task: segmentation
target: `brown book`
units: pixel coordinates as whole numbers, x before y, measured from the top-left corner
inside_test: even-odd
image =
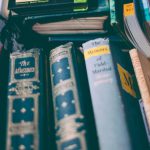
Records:
[[[42,24],[38,23],[34,24],[32,28],[35,32],[42,34],[67,34],[84,33],[88,33],[103,32],[105,31],[104,27],[107,16],[103,16],[105,17],[93,17],[81,18],[66,20],[65,21],[51,22]]]
[[[150,137],[150,129],[149,131],[150,127],[150,62],[148,58],[141,52],[136,49],[132,49],[130,52],[130,55],[133,65],[137,80],[139,87],[139,88],[141,95],[145,113],[147,125],[147,130]]]

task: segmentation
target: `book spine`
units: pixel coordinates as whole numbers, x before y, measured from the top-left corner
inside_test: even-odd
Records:
[[[147,135],[147,136],[150,144],[150,130],[147,119],[145,110],[144,106],[143,101],[141,98],[139,102],[142,115],[145,127]]]
[[[116,12],[115,5],[115,1],[114,0],[110,0],[109,4],[110,6],[110,15],[111,25],[113,25],[117,23]]]
[[[150,15],[149,12],[150,14],[150,9],[149,2],[146,0],[139,0],[140,5],[143,12],[144,18],[146,21],[150,21]]]
[[[139,57],[138,53],[136,49],[134,49],[130,51],[130,54],[133,66],[134,66],[134,69],[138,83],[140,91],[141,94],[144,107],[147,120],[148,124],[148,128],[150,129],[150,95],[148,87],[146,81],[142,67],[141,62],[139,58]]]
[[[92,98],[92,102],[95,118],[97,132],[99,140],[99,145],[101,150],[108,150],[112,148],[116,150],[131,150],[132,148],[130,140],[130,138],[126,121],[125,117],[125,113],[123,108],[123,104],[121,95],[117,82],[111,51],[109,44],[109,39],[106,39],[101,38],[93,40],[87,42],[83,44],[84,55],[89,83],[91,96]]]
[[[38,3],[47,3],[49,1],[47,0],[15,0],[16,5],[21,5],[19,4],[28,5],[35,3],[33,4]]]
[[[10,55],[10,69],[9,74],[8,97],[8,103],[7,126],[7,137],[6,141],[7,141],[6,149],[8,150],[15,149],[13,150],[22,149],[32,149],[39,150],[43,148],[42,142],[43,142],[42,132],[44,120],[43,111],[43,102],[44,102],[42,90],[43,86],[43,81],[42,74],[39,72],[42,72],[43,67],[42,66],[42,57],[41,50],[37,49],[33,49],[25,52],[15,52]]]
[[[84,117],[81,107],[81,101],[79,98],[79,96],[76,79],[72,53],[71,54],[72,48],[72,43],[68,43],[68,44],[60,46],[50,52],[50,68],[51,80],[52,92],[54,108],[55,119],[56,137],[57,144],[58,150],[71,149],[79,149],[86,150],[87,148],[86,133]]]

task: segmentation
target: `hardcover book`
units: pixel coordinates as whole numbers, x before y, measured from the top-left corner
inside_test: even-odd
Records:
[[[79,11],[69,12],[53,13],[55,14],[48,13],[36,15],[31,14],[29,15],[22,15],[22,16],[24,19],[24,23],[25,23],[30,25],[30,23],[33,24],[38,23],[36,22],[41,23],[48,23],[50,22],[49,20],[51,20],[51,23],[52,22],[57,21],[65,20],[73,18],[77,18],[82,17],[82,18],[87,17],[94,17],[98,16],[98,17],[103,16],[105,16],[103,15],[108,16],[109,12],[109,7],[108,0],[98,0],[95,2],[91,1],[94,5],[94,3],[96,4],[96,8],[92,10],[89,9],[85,11]],[[20,16],[14,16],[12,17],[17,17],[17,18]]]
[[[89,83],[93,109],[94,111],[95,120],[100,150],[108,150],[112,148],[116,150],[148,150],[149,146],[145,128],[140,109],[139,102],[140,97],[138,95],[133,69],[131,63],[130,57],[128,52],[128,48],[122,43],[116,43],[112,42],[109,38],[101,38],[89,41],[83,44],[84,57],[85,59]]]
[[[126,34],[126,35],[130,41],[134,46],[134,47],[143,52],[144,52],[147,57],[150,57],[150,44],[141,27],[138,19],[138,10],[139,12],[138,8],[137,10],[138,6],[136,2],[136,0],[126,0],[126,3],[124,5],[124,27]]]
[[[148,139],[149,137],[149,143],[150,141],[150,79],[149,81],[150,77],[149,78],[150,74],[150,70],[149,72],[150,63],[149,59],[142,53],[135,49],[131,49],[133,50],[130,50],[130,55],[133,65],[136,76],[138,83],[141,95],[142,101],[141,100],[141,104],[142,102],[144,107],[143,107],[145,116],[144,116],[146,120],[145,123],[147,131]]]
[[[124,26],[123,23],[123,0],[118,0],[120,1],[115,0],[111,0],[109,1],[110,13],[110,23],[113,28],[116,32],[118,34],[125,40],[127,40],[127,39],[124,32],[123,27]]]
[[[79,150],[80,149],[85,150],[90,149],[88,144],[87,131],[85,122],[84,109],[84,102],[81,101],[81,96],[78,90],[80,89],[78,82],[76,72],[77,74],[77,67],[75,64],[73,56],[74,56],[73,48],[73,44],[72,43],[68,43],[60,46],[50,51],[49,62],[50,60],[50,73],[51,81],[52,93],[55,118],[56,139],[57,145],[58,150],[71,149],[75,149]]]
[[[55,0],[27,0],[29,1],[23,0],[20,1],[16,0],[10,0],[9,3],[9,9],[12,10],[17,13],[21,15],[29,14],[33,15],[34,14],[51,13],[51,14],[67,12],[78,11],[84,11],[88,9],[88,3],[92,4],[89,6],[95,7],[96,9],[97,1],[98,0],[94,0],[94,3],[91,3],[91,0],[67,0],[61,1]]]
[[[14,149],[14,150],[21,149],[31,149],[40,150],[45,149],[45,144],[46,140],[45,137],[46,131],[45,116],[46,118],[45,111],[46,107],[45,105],[46,101],[44,97],[44,91],[43,93],[44,83],[44,77],[43,73],[44,71],[42,50],[38,49],[33,49],[23,52],[15,52],[10,55],[10,68],[9,73],[8,96],[8,100],[7,127],[6,148],[7,150]]]
[[[93,17],[81,18],[73,19],[62,21],[53,22],[41,24],[39,23],[34,24],[32,28],[34,31],[40,34],[50,34],[48,35],[55,34],[80,34],[95,33],[99,32],[103,33],[107,32],[106,25],[106,20],[109,18],[106,16],[102,16],[104,17]]]

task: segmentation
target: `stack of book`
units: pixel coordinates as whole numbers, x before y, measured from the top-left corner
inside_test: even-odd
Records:
[[[2,0],[0,4],[1,11],[0,26],[1,45],[0,58],[0,69],[3,71],[0,74],[0,113],[2,117],[0,125],[0,143],[2,150],[73,150],[150,150],[150,75],[149,71],[150,63],[150,33],[149,29],[150,9],[149,0],[126,0],[122,1],[112,0],[64,0],[60,1],[56,0]]]

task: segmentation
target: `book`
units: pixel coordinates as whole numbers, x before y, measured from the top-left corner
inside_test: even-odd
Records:
[[[126,42],[127,40],[127,38],[124,32],[123,13],[123,0],[118,1],[114,0],[110,0],[109,2],[110,12],[110,23],[113,28],[117,34],[119,34]]]
[[[7,103],[7,95],[8,79],[8,72],[9,60],[8,62],[9,58],[9,53],[8,51],[4,49],[3,45],[0,44],[1,45],[0,50],[0,69],[2,69],[1,73],[0,74],[0,114],[1,118],[0,129],[0,141],[1,149],[5,149],[6,139],[6,119]]]
[[[8,19],[9,13],[9,11],[7,7],[8,7],[8,0],[1,0],[0,3],[0,15],[5,18]]]
[[[140,109],[139,102],[140,97],[138,94],[135,77],[129,54],[129,48],[122,43],[114,43],[108,38],[99,38],[97,39],[88,41],[85,43],[83,43],[83,48],[88,78],[94,113],[96,126],[99,145],[100,149],[107,150],[112,148],[116,150],[139,150],[143,149],[148,150],[149,146],[145,128]]]
[[[37,23],[32,26],[33,31],[34,31],[40,34],[71,34],[88,33],[107,32],[106,29],[106,21],[108,18],[108,16],[105,16],[101,17],[93,17],[81,18],[73,19],[62,21],[53,22],[40,24],[41,23]]]
[[[14,149],[33,149],[40,150],[45,149],[46,135],[46,123],[45,125],[46,119],[46,100],[44,94],[44,69],[43,62],[44,58],[43,57],[42,50],[34,48],[30,50],[22,52],[18,51],[10,54],[9,77],[8,91],[7,114],[7,125],[6,148],[7,150]]]
[[[64,12],[52,14],[51,13],[35,15],[29,14],[31,15],[22,15],[18,16],[17,14],[17,16],[13,15],[14,18],[18,18],[18,17],[22,19],[23,17],[23,21],[25,24],[32,25],[38,22],[39,23],[47,23],[51,21],[51,22],[65,20],[73,18],[77,18],[92,17],[108,15],[107,16],[109,15],[109,5],[108,0],[99,0],[95,3],[97,4],[95,9],[91,10],[89,9],[86,11],[68,12]],[[94,3],[92,0],[91,2],[94,4]]]
[[[126,35],[130,41],[134,46],[135,47],[139,50],[144,52],[147,57],[150,57],[150,44],[141,27],[138,19],[138,12],[137,8],[138,8],[137,4],[135,0],[130,0],[130,2],[124,4],[124,27]]]
[[[54,0],[56,1],[50,0],[27,0],[29,1],[23,0],[20,1],[16,0],[9,0],[9,9],[21,15],[25,15],[26,14],[30,15],[36,14],[51,13],[51,14],[67,12],[78,11],[84,11],[88,9],[88,3],[92,0],[66,0],[62,1]],[[95,3],[92,3],[92,6],[97,7],[94,5],[98,4],[96,2],[98,1],[94,0]]]
[[[82,149],[84,150],[89,149],[90,144],[88,144],[87,130],[85,120],[86,119],[84,115],[84,103],[81,99],[81,91],[78,89],[82,90],[79,83],[77,79],[77,75],[78,71],[73,55],[74,57],[73,43],[66,43],[68,44],[58,46],[50,51],[49,59],[50,63],[50,72],[51,84],[54,112],[56,135],[57,149],[59,150],[70,149]]]
[[[142,53],[139,51],[135,49],[131,49],[133,50],[130,50],[130,55],[133,65],[135,72],[139,87],[141,95],[142,100],[141,103],[143,103],[144,108],[145,112],[146,113],[142,113],[145,114],[146,118],[147,125],[146,123],[146,125],[147,133],[149,141],[150,143],[150,82],[149,78],[150,72],[149,73],[150,62],[148,58]]]
[[[150,8],[149,1],[147,0],[142,0],[140,1],[141,0],[137,1],[140,3],[140,7],[142,15],[142,21],[141,19],[142,23],[142,24],[144,28],[144,32],[149,40],[150,42],[150,32],[149,28],[150,24]]]

